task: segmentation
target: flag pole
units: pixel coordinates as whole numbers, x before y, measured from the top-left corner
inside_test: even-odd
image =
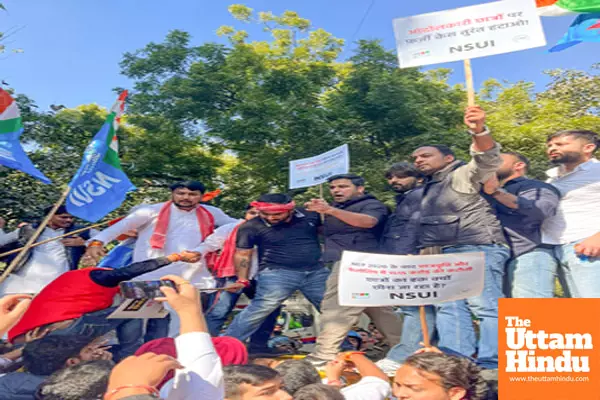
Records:
[[[70,191],[70,186],[68,186],[54,205],[50,212],[46,216],[32,236],[27,242],[20,252],[10,264],[4,271],[0,278],[0,283],[2,283],[14,269],[18,263],[20,263],[32,246],[37,239],[45,228],[58,209],[65,201]]]
[[[32,244],[29,248],[34,248],[41,245],[57,240],[77,234],[88,230],[103,226],[109,224],[113,220],[95,224],[75,230],[69,232],[62,235],[51,238]],[[24,248],[17,248],[19,249],[14,249],[4,253],[0,253],[0,258],[16,253]]]
[[[319,195],[320,199],[324,199],[324,194],[323,183],[322,183],[320,184],[319,185]],[[324,214],[320,214],[321,222],[324,223],[325,219],[325,218]]]

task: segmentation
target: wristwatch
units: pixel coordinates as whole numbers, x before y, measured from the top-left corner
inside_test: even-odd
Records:
[[[480,133],[476,133],[469,129],[467,132],[472,136],[478,137],[488,135],[491,133],[488,127],[486,126],[484,126],[484,131]]]

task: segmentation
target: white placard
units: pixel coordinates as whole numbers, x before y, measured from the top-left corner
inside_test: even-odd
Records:
[[[164,307],[162,303],[149,299],[126,299],[116,310],[107,317],[109,319],[136,319],[159,318],[163,318],[167,316],[168,312]]]
[[[345,174],[349,172],[349,152],[348,145],[345,144],[314,157],[290,161],[290,172],[289,177],[291,189],[313,186],[326,182],[329,177],[339,174]]]
[[[426,305],[457,300],[479,295],[483,291],[485,262],[484,253],[465,253],[434,255],[410,256],[365,253],[344,251],[341,260],[339,282],[339,304],[345,306],[358,306],[365,307],[411,305],[409,306]]]
[[[473,6],[403,18],[395,19],[393,23],[400,66],[402,68],[413,67],[461,60],[518,51],[547,45],[535,0],[505,0]]]

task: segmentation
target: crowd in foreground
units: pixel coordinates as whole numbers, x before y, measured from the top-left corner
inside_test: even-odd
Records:
[[[139,206],[125,218],[101,232],[59,239],[33,248],[0,288],[1,293],[35,293],[35,298],[12,304],[30,303],[27,312],[8,332],[11,359],[23,361],[25,371],[0,376],[0,399],[31,399],[59,374],[58,382],[77,382],[74,387],[80,389],[83,379],[63,379],[61,373],[83,370],[88,361],[104,362],[106,378],[112,369],[106,397],[155,394],[165,398],[342,398],[387,397],[391,389],[399,399],[471,399],[483,398],[486,387],[481,377],[498,369],[498,299],[503,297],[552,297],[557,276],[567,297],[600,297],[600,209],[594,204],[600,192],[600,164],[594,156],[600,143],[598,134],[583,129],[553,133],[547,140],[548,157],[556,167],[548,171],[548,182],[526,178],[529,162],[520,153],[503,153],[485,125],[485,113],[479,107],[471,107],[464,114],[472,138],[471,159],[468,163],[456,159],[450,147],[425,144],[412,152],[413,163],[394,163],[383,175],[397,193],[395,210],[391,214],[385,205],[366,191],[364,179],[351,173],[328,178],[333,203],[314,198],[300,208],[287,193],[268,193],[250,203],[241,221],[204,202],[208,200],[201,182],[178,182],[171,187],[171,202]],[[426,326],[436,348],[419,345],[423,340],[418,307],[402,307],[400,317],[392,307],[341,307],[338,302],[338,279],[343,251],[408,255],[483,252],[485,255],[484,291],[476,297],[426,306]],[[314,351],[300,363],[297,359],[275,366],[270,359],[283,353],[267,345],[284,301],[298,291],[320,312],[320,328]],[[109,319],[119,302],[119,283],[132,280],[157,280],[167,275],[178,285],[179,293],[163,288],[166,307],[169,312],[165,318],[139,319]],[[380,331],[389,350],[375,365],[360,349],[340,354],[349,333],[365,313]],[[55,238],[79,229],[63,207],[55,214],[41,239]],[[314,376],[315,367],[332,375],[303,384],[297,392],[286,386],[285,364],[293,363],[304,366],[290,367],[294,376]],[[0,236],[0,243],[19,247],[32,231],[26,226]],[[225,327],[242,292],[251,299],[250,304]],[[152,380],[126,374],[143,373],[145,365],[163,365],[165,374],[150,373]],[[100,337],[116,331],[118,344],[107,349]],[[197,289],[219,289],[199,301]],[[358,372],[363,379],[349,386],[352,374]],[[109,357],[126,364],[113,370]],[[120,244],[107,254],[106,246],[117,240]],[[13,393],[29,388],[24,398]],[[6,369],[20,364],[6,361]],[[391,387],[386,376],[395,376]]]

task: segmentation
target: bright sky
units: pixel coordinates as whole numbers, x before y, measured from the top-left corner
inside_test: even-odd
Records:
[[[0,12],[0,32],[14,26],[23,28],[6,43],[13,48],[22,48],[25,52],[0,56],[0,78],[8,82],[17,92],[29,95],[44,109],[51,104],[63,104],[68,107],[94,102],[108,107],[114,102],[115,96],[111,89],[118,86],[129,87],[129,81],[120,75],[118,64],[123,53],[141,48],[151,41],[161,41],[169,30],[180,29],[192,33],[194,44],[210,41],[221,41],[214,32],[220,25],[242,25],[228,16],[227,6],[236,1],[212,0],[102,0],[3,0],[8,12]],[[271,11],[278,13],[290,8],[311,21],[315,27],[321,27],[348,41],[360,39],[382,39],[387,48],[395,48],[391,19],[481,3],[485,0],[296,0],[247,0],[244,4],[258,11]],[[521,80],[536,81],[540,90],[547,82],[541,71],[553,68],[568,68],[587,69],[598,60],[598,44],[584,43],[561,53],[549,54],[542,48],[473,60],[473,65],[476,85],[490,77],[513,82]],[[554,44],[566,31],[574,17],[543,18],[548,44]],[[439,65],[456,69],[453,82],[462,80],[461,62]]]

